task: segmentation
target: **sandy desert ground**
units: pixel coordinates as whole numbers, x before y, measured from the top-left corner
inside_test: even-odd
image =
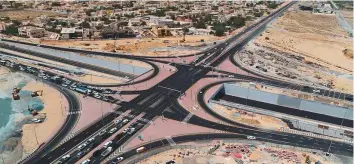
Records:
[[[212,104],[212,110],[220,114],[228,119],[247,125],[248,125],[264,129],[278,130],[282,127],[287,127],[287,124],[276,118],[264,115],[257,114],[249,112],[234,108],[228,107],[221,105],[213,103]]]
[[[297,69],[294,73],[299,75],[300,78],[306,78],[306,81],[311,81],[321,83],[325,83],[332,81],[336,90],[344,92],[351,93],[353,89],[352,73],[353,65],[353,43],[352,39],[346,31],[339,26],[335,15],[315,14],[308,12],[298,10],[294,6],[281,17],[269,25],[267,29],[257,38],[247,50],[251,51],[255,48],[259,48],[270,51],[277,50],[277,53],[286,53],[305,58],[303,59],[303,64],[312,65],[313,68],[300,66],[301,64],[297,66]],[[317,72],[316,67],[326,71]]]
[[[48,86],[45,84],[33,81],[26,85],[23,89],[25,90],[32,91],[43,90],[43,95],[40,97],[44,104],[44,109],[39,112],[41,115],[45,115],[46,117],[45,121],[41,123],[35,124],[36,123],[30,124],[25,124],[22,129],[23,130],[22,143],[24,147],[24,153],[30,152],[34,149],[38,148],[38,144],[42,144],[52,137],[60,127],[65,120],[68,108],[68,103],[64,96],[60,92],[53,88]]]
[[[42,15],[53,16],[59,15],[58,13],[45,11],[26,10],[14,10],[12,11],[4,11],[0,12],[0,17],[8,17],[12,20],[20,20],[33,19],[37,17]]]
[[[277,164],[292,163],[306,163],[306,158],[311,163],[320,162],[323,164],[337,163],[339,164],[344,163],[340,159],[336,157],[330,158],[326,157],[322,154],[314,154],[294,149],[284,148],[280,148],[276,145],[262,144],[257,143],[253,144],[246,141],[240,141],[237,140],[233,141],[220,141],[220,147],[210,154],[206,153],[217,144],[209,143],[199,144],[194,148],[178,148],[172,149],[159,153],[148,158],[138,162],[138,164],[163,164],[169,161],[174,161],[179,164],[191,164],[220,163],[227,164],[248,163],[260,164],[269,163]],[[192,142],[191,145],[195,145]]]
[[[116,52],[120,52],[127,53],[135,55],[152,56],[182,55],[191,54],[198,52],[200,48],[206,47],[207,42],[211,43],[218,40],[224,39],[226,37],[218,37],[211,35],[188,35],[185,37],[186,41],[181,43],[182,37],[175,37],[153,38],[127,38],[116,40]],[[101,50],[111,52],[115,49],[114,45],[115,41],[113,40],[80,41],[68,40],[44,40],[40,43],[54,46],[73,47],[85,49],[90,50]],[[178,47],[179,48],[173,51],[174,47]],[[201,42],[201,39],[204,39],[204,42]]]

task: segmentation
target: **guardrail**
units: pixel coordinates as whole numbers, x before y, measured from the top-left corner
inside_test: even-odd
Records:
[[[136,157],[132,158],[134,159],[128,159],[130,160],[125,162],[128,164],[134,164],[144,159],[151,157],[153,155],[155,155],[168,150],[175,149],[196,149],[200,146],[188,145],[177,145],[173,146],[167,146],[154,149],[145,153],[141,154]]]

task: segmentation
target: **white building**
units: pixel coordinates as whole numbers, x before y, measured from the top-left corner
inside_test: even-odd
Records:
[[[141,18],[136,18],[134,19],[129,19],[128,26],[140,26],[142,23],[140,19]]]
[[[23,26],[25,27],[20,27],[18,28],[18,32],[20,36],[26,36],[32,38],[40,38],[45,36],[45,30],[44,28],[40,28],[29,26]]]

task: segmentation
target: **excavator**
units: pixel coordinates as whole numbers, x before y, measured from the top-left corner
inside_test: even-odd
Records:
[[[13,100],[20,100],[20,96],[17,94],[20,92],[20,88],[14,87],[12,95],[13,95]]]
[[[37,90],[39,91],[34,91],[31,93],[31,97],[33,97],[42,96],[43,90]],[[39,95],[39,93],[40,93],[40,94]]]
[[[30,113],[34,116],[38,114],[38,112],[36,110],[32,109],[28,106],[28,111],[30,111]]]

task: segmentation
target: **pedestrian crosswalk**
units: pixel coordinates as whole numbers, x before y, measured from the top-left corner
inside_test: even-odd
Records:
[[[176,144],[172,138],[170,137],[172,136],[167,136],[165,137],[168,142],[169,142],[170,146],[175,146]]]
[[[83,112],[81,110],[79,111],[67,112],[66,115],[80,114]]]

